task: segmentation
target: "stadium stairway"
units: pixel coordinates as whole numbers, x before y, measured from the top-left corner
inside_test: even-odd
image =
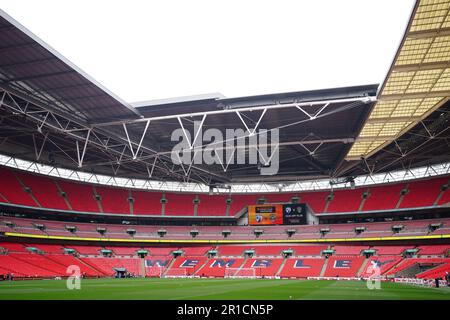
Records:
[[[74,256],[78,262],[89,268],[93,270],[99,274],[105,276],[106,274],[104,272],[97,268],[93,265],[89,264],[78,257]]]
[[[365,270],[367,265],[370,260],[370,258],[368,257],[366,257],[361,265],[361,266],[357,272],[356,275],[358,277],[360,277],[361,273]]]
[[[284,258],[275,274],[275,277],[278,277],[283,269],[287,259],[287,257],[284,257]]]
[[[246,255],[243,261],[242,262],[242,263],[233,275],[234,276],[236,276],[238,273],[239,275],[239,273],[246,263],[248,261],[249,257],[250,256]]]
[[[193,275],[195,276],[198,275],[198,274],[200,271],[201,270],[211,261],[213,260],[209,258],[205,260],[198,269],[196,269]]]
[[[323,277],[327,269],[328,264],[329,260],[329,258],[325,259],[325,260],[323,265],[319,276],[322,277]]]
[[[146,277],[146,272],[145,259],[140,259],[140,267],[139,265],[140,276],[145,277]]]
[[[162,273],[161,277],[164,277],[167,273],[173,266],[177,260],[178,259],[181,257],[177,257],[173,259],[172,259],[169,264],[164,270]]]

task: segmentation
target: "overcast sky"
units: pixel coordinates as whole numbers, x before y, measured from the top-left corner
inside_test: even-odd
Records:
[[[218,92],[230,97],[378,83],[382,82],[397,50],[414,4],[414,0],[319,0],[309,1],[219,0],[146,1],[52,0],[0,0],[0,7],[15,19],[107,88],[126,101],[133,102]]]

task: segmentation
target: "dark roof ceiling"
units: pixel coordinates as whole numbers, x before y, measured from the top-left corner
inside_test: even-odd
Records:
[[[61,112],[65,112],[85,121],[94,121],[108,119],[112,120],[119,119],[138,118],[138,112],[128,104],[116,97],[75,66],[14,20],[5,13],[0,11],[0,85],[24,93],[29,94]]]

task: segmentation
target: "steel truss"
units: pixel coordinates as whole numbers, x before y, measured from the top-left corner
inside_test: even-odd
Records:
[[[5,155],[0,155],[0,165],[6,166],[26,171],[77,181],[134,189],[139,189],[161,191],[211,193],[210,187],[205,184],[199,183],[191,183],[171,181],[161,181],[114,177],[68,169],[54,167]],[[279,183],[270,184],[266,183],[230,184],[214,188],[213,192],[217,194],[240,193],[295,192],[320,190],[343,189],[352,187],[350,182],[348,182],[332,186],[330,182],[334,179],[321,179],[279,184]],[[411,169],[399,170],[389,172],[364,175],[354,177],[355,186],[358,187],[392,183],[444,175],[450,174],[450,163],[440,163]]]
[[[196,165],[174,164],[171,158],[171,150],[158,150],[145,138],[151,125],[160,121],[175,118],[186,136],[188,131],[183,124],[183,119],[201,118],[200,125],[190,144],[190,149],[193,153],[208,149],[208,145],[196,144],[198,135],[208,117],[216,117],[227,114],[235,114],[245,129],[248,136],[258,135],[257,130],[267,111],[275,109],[301,112],[307,116],[304,120],[293,122],[269,129],[279,129],[308,122],[356,107],[361,107],[374,101],[374,97],[349,98],[284,104],[279,104],[208,111],[189,114],[177,114],[157,117],[118,121],[103,123],[89,123],[51,105],[41,102],[26,94],[21,93],[9,88],[0,87],[0,108],[6,110],[9,117],[25,117],[28,121],[32,121],[36,127],[36,131],[30,134],[32,138],[36,162],[41,159],[46,146],[51,144],[57,148],[60,156],[64,157],[82,171],[93,171],[99,166],[111,168],[111,176],[116,175],[121,168],[133,171],[146,171],[150,179],[171,180],[179,180],[185,183],[189,182],[209,185],[213,179],[225,183],[230,182],[230,178],[224,174],[228,169],[228,163],[221,163],[222,170],[215,170]],[[319,152],[323,145],[331,143],[353,143],[355,138],[347,137],[335,139],[303,139],[296,141],[282,142],[275,144],[268,142],[265,147],[276,148],[287,145],[300,145],[309,156]],[[261,115],[255,124],[251,125],[244,120],[244,112],[260,111]],[[135,127],[132,135],[130,131],[130,125],[142,123],[144,128],[138,134]],[[216,150],[230,148],[220,144],[228,141],[219,141]],[[335,103],[340,103],[340,107],[328,108]],[[311,107],[319,107],[319,111],[311,112]],[[258,145],[250,145],[249,148],[258,148]],[[65,143],[59,142],[62,137]],[[5,137],[3,142],[9,138]],[[234,151],[240,147],[236,146]]]

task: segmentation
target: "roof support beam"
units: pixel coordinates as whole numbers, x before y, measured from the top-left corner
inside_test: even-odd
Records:
[[[245,107],[237,109],[231,109],[217,110],[201,112],[178,114],[145,118],[117,121],[108,122],[102,123],[98,123],[91,125],[94,127],[100,127],[120,125],[124,123],[133,123],[144,122],[148,120],[155,121],[182,118],[186,117],[191,117],[208,115],[215,115],[233,113],[237,111],[241,112],[252,111],[261,111],[265,109],[269,110],[274,109],[289,108],[306,107],[304,108],[320,105],[338,103],[342,103],[361,102],[367,104],[376,101],[376,97],[370,96],[368,97],[348,98],[316,101],[300,103],[296,103],[278,104],[261,106],[251,107]]]
[[[450,90],[444,90],[442,91],[436,91],[424,92],[410,93],[396,94],[392,94],[382,95],[380,98],[381,101],[402,100],[407,99],[420,99],[424,98],[441,97],[449,97],[450,95]]]
[[[447,61],[443,61],[439,62],[433,62],[423,63],[413,64],[399,65],[393,66],[392,71],[393,72],[407,72],[416,71],[429,70],[440,69],[444,69],[449,67],[449,62]]]

